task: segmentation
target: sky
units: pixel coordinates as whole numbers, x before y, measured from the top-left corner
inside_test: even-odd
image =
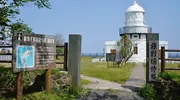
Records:
[[[33,30],[33,32],[41,34],[53,35],[60,34],[64,37],[66,42],[68,42],[68,38],[69,34],[82,34],[82,53],[103,53],[104,43],[105,41],[109,41],[113,40],[117,41],[120,40],[119,33],[119,27],[123,27],[125,19],[125,13],[128,7],[132,4],[133,0],[50,0],[52,5],[52,9],[40,9],[30,4],[26,5],[20,9],[20,16],[17,18],[22,18],[24,22],[30,26]],[[180,48],[179,41],[180,27],[179,22],[180,24],[180,0],[137,0],[138,4],[144,8],[146,12],[146,21],[148,26],[152,28],[154,33],[159,33],[160,40],[168,41],[168,46],[172,49],[176,49]]]

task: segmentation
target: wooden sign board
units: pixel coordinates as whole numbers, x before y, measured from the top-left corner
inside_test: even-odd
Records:
[[[157,77],[158,79],[159,62],[159,52],[158,54],[159,50],[159,34],[151,33],[150,33],[145,36],[147,36],[146,39],[147,39],[146,43],[147,41],[146,45],[147,43],[146,54],[147,54],[146,65],[147,70],[145,71],[147,72],[146,77],[147,82],[151,82],[156,81]]]
[[[116,59],[116,54],[114,53],[106,53],[106,61],[115,61]]]
[[[116,49],[111,49],[111,51],[110,49],[111,53],[116,54]]]
[[[49,69],[54,68],[56,64],[56,46],[55,37],[51,36],[44,35],[40,34],[32,34],[18,33],[14,33],[13,38],[13,72],[17,72],[34,70]]]

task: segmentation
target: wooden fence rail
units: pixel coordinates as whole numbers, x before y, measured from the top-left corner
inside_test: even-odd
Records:
[[[180,68],[165,68],[165,62],[168,61],[180,61],[180,59],[176,58],[178,59],[174,58],[167,58],[166,60],[165,56],[165,52],[180,52],[180,50],[175,49],[177,50],[173,49],[165,49],[165,47],[161,47],[161,59],[160,57],[161,61],[161,73],[165,72],[165,70],[180,70]]]

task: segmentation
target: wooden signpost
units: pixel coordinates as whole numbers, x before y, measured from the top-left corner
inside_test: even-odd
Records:
[[[55,37],[51,36],[44,35],[40,34],[32,34],[18,33],[14,33],[13,36],[13,64],[12,62],[13,68],[13,72],[17,72],[17,100],[21,100],[22,94],[22,82],[23,84],[22,72],[25,71],[39,70],[46,69],[45,78],[45,87],[47,92],[49,93],[51,88],[50,85],[51,68],[55,68],[56,64],[56,46]]]
[[[158,54],[159,48],[159,34],[151,33],[150,33],[146,35],[146,40],[147,38],[146,45],[147,43],[146,52],[147,56],[146,63],[146,82],[149,83],[147,82],[152,82],[156,81],[157,77],[158,79],[159,62],[159,52]]]
[[[107,67],[109,67],[109,62],[113,62],[113,67],[114,65],[115,60],[116,62],[116,53],[106,53],[106,54]]]

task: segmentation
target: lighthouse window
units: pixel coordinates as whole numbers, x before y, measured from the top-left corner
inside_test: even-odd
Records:
[[[141,39],[141,34],[139,34],[139,39]]]
[[[130,34],[130,38],[132,39],[132,34]]]
[[[134,38],[137,38],[137,35],[134,35]]]
[[[134,54],[138,54],[138,47],[134,47]]]

